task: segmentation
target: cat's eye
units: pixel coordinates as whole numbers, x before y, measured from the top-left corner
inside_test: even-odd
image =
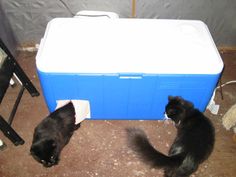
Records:
[[[172,115],[176,115],[177,114],[177,110],[173,109],[171,109],[167,111],[167,114],[171,116]]]

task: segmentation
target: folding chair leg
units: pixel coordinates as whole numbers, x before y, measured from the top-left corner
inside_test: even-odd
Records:
[[[19,104],[25,89],[24,86],[21,86],[21,88],[16,100],[10,115],[8,121],[8,122],[11,126],[13,120]]]
[[[24,144],[24,141],[15,131],[5,120],[0,114],[0,128],[1,130],[7,138],[11,140],[13,144],[17,146],[17,145],[21,145]]]

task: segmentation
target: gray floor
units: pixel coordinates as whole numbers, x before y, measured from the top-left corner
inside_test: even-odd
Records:
[[[154,146],[165,154],[168,150],[175,136],[176,130],[172,123],[168,121],[97,121],[87,120],[82,123],[82,127],[76,131],[68,145],[62,150],[61,159],[58,165],[50,168],[45,168],[34,160],[29,154],[34,127],[46,116],[48,112],[42,95],[39,97],[32,98],[27,92],[25,92],[12,125],[15,129],[25,140],[25,145],[15,146],[0,132],[0,138],[8,145],[4,151],[0,151],[0,177],[29,177],[56,176],[61,177],[65,176],[72,177],[144,177],[159,177],[163,176],[163,171],[158,169],[152,169],[142,162],[127,148],[124,128],[132,126],[139,127],[145,130]],[[198,177],[232,177],[236,176],[236,142],[232,131],[227,131],[222,127],[221,118],[232,105],[236,103],[236,84],[223,86],[223,93],[224,99],[222,100],[218,90],[216,94],[216,101],[220,106],[220,110],[218,115],[213,115],[207,111],[205,113],[212,121],[216,129],[216,141],[214,150],[210,158],[201,165],[198,170],[193,176]],[[35,67],[35,53],[21,52],[18,58],[19,63],[41,93],[40,86]],[[227,81],[236,79],[236,53],[222,53],[225,65],[225,69],[222,78],[223,83]],[[14,101],[19,88],[18,86],[13,88],[9,88],[7,93],[0,108],[0,113],[5,117],[9,116],[9,111]]]

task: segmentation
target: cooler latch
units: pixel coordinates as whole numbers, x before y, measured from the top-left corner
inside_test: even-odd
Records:
[[[122,79],[142,79],[143,78],[143,74],[139,73],[119,73],[119,78]]]

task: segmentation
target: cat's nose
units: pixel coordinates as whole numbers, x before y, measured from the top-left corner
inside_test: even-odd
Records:
[[[43,163],[44,167],[49,167],[53,166],[53,163],[48,162],[44,164]]]
[[[56,160],[54,158],[50,160],[52,164],[55,164]]]

